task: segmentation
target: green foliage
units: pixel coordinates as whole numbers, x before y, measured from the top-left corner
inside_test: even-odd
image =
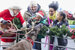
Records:
[[[47,26],[43,26],[40,31],[39,34],[45,37],[47,35],[46,32],[47,30],[48,32],[48,27]]]
[[[72,34],[69,30],[65,25],[61,25],[63,26],[61,28],[57,27],[58,26],[52,27],[50,28],[45,26],[42,28],[41,29],[40,34],[44,36],[48,35],[51,36],[55,36],[55,35],[59,37],[63,37],[63,35],[71,36]],[[48,31],[49,28],[49,34],[45,33]]]

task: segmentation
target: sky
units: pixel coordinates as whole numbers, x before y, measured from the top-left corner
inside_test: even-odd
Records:
[[[74,7],[75,3],[74,1],[75,1],[75,0],[4,0],[0,0],[0,11],[4,11],[2,10],[7,9],[13,6],[18,6],[22,8],[21,13],[24,14],[24,13],[27,9],[27,8],[31,1],[35,1],[40,4],[42,9],[46,11],[50,10],[48,9],[48,5],[53,1],[58,1],[59,5],[59,9],[58,10],[62,9],[60,10],[66,10],[70,12],[70,13],[74,13],[75,11],[75,5]]]

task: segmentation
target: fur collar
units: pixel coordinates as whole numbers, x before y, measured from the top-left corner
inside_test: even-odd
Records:
[[[10,9],[8,9],[12,17],[19,15],[18,14],[18,12],[15,16],[12,10]]]

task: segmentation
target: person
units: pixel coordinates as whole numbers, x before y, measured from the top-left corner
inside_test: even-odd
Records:
[[[29,28],[35,27],[34,28],[32,32],[29,32],[31,33],[27,36],[29,37],[33,37],[34,36],[36,38],[32,38],[34,41],[38,41],[41,42],[41,38],[44,36],[40,36],[39,33],[40,29],[45,25],[46,25],[43,19],[44,18],[44,14],[43,11],[40,11],[36,13],[36,17],[31,18],[28,22],[29,24],[26,26]],[[41,44],[35,43],[34,43],[33,47],[34,49],[41,50]],[[34,26],[33,25],[34,22]],[[44,22],[44,23],[43,24],[43,22]],[[35,35],[35,33],[36,33],[36,34]],[[30,35],[31,35],[32,36],[30,36]],[[35,39],[36,40],[34,40],[34,39]]]
[[[57,17],[55,21],[54,19],[53,26],[52,27],[56,26],[60,28],[63,26],[61,25],[64,25],[68,28],[69,25],[67,20],[66,19],[66,14],[62,11],[60,11],[57,15]],[[68,42],[67,39],[60,38],[56,38],[58,39],[58,45],[61,46],[66,46]],[[65,50],[67,48],[59,47],[55,47],[55,49],[53,50]],[[51,40],[51,44],[53,44],[54,38],[54,36]]]
[[[54,2],[54,0],[49,6],[49,11],[48,20],[48,24],[51,24],[56,18],[58,6],[58,2]]]
[[[20,21],[20,22],[24,28],[26,25],[26,23],[22,16],[20,11],[21,9],[21,8],[17,6],[14,6],[8,9],[3,10],[5,11],[0,12],[0,20],[1,18],[0,22],[2,20],[8,20],[13,21],[14,18],[18,18]],[[17,22],[17,21],[16,20],[16,22]]]
[[[53,22],[53,26],[57,26],[56,25],[59,27],[64,24],[67,26],[69,25],[67,20],[64,18],[66,18],[66,14],[65,13],[61,11],[61,13],[60,11],[57,15],[57,19]],[[58,25],[58,23],[59,23],[59,24]]]
[[[19,20],[22,25],[22,27],[26,27],[26,25],[25,21],[22,16],[20,11],[21,9],[21,8],[17,6],[14,6],[8,9],[4,9],[6,10],[0,12],[0,22],[4,21],[3,20],[7,21],[11,21],[12,22],[14,18],[20,19]],[[1,44],[4,44],[2,45],[7,44],[13,44],[15,40],[9,39],[1,39]],[[16,37],[14,34],[13,37]],[[12,37],[11,35],[10,37]],[[17,22],[17,21],[16,20],[16,22]]]
[[[30,18],[35,17],[37,12],[42,11],[43,11],[44,15],[45,18],[46,16],[46,14],[44,10],[42,9],[41,8],[41,7],[37,2],[33,1],[31,1],[29,6],[28,6],[27,10],[24,14],[24,16],[23,16],[26,21]]]

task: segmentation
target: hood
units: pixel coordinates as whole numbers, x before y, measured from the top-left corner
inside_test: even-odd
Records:
[[[41,8],[42,7],[38,4],[37,3],[38,8],[37,9],[34,13],[31,11],[30,7],[27,8],[27,11],[31,13],[29,14],[34,14],[40,10]]]

